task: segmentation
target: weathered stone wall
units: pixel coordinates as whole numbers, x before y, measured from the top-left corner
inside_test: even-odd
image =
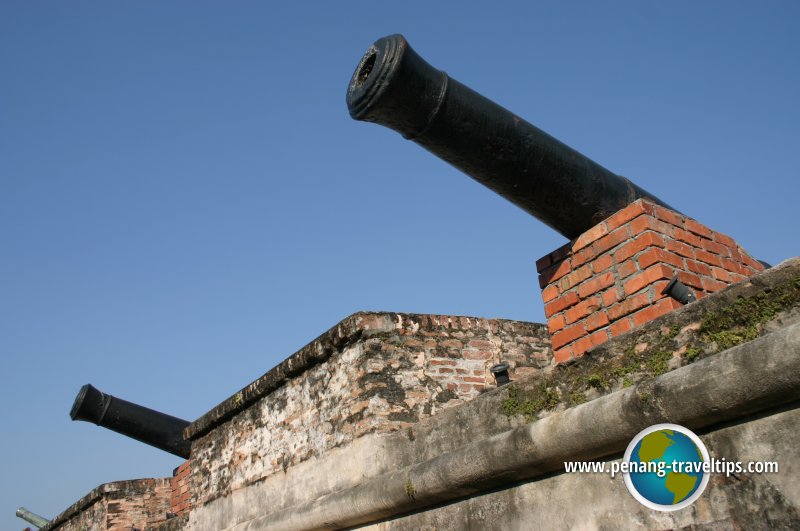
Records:
[[[171,490],[168,478],[121,481],[103,484],[92,491],[55,518],[41,530],[46,531],[126,530],[135,529],[147,529],[159,525],[167,520],[170,509],[170,496]]]
[[[551,365],[538,373],[449,408],[397,432],[365,436],[272,475],[192,509],[188,529],[271,529],[344,528],[369,523],[403,529],[592,528],[665,528],[695,525],[700,529],[746,527],[768,511],[770,523],[787,528],[800,524],[796,516],[800,491],[796,478],[795,409],[800,399],[800,260],[795,259],[617,337],[568,364]],[[562,461],[618,457],[635,433],[651,424],[672,421],[704,434],[717,457],[776,460],[790,467],[773,478],[717,478],[698,503],[668,518],[644,510],[609,478],[564,475]]]
[[[537,374],[551,363],[551,352],[545,326],[522,322],[461,317],[378,313],[362,313],[346,319],[283,363],[191,425],[186,434],[192,439],[191,475],[192,507],[197,507],[242,488],[371,433],[386,433],[410,428],[413,424],[442,410],[475,397],[495,384],[488,367],[502,360],[510,364],[512,377]]]

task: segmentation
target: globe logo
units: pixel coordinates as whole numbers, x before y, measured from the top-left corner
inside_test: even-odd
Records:
[[[694,503],[704,491],[709,481],[710,458],[705,446],[696,434],[681,426],[673,424],[657,424],[647,428],[635,436],[628,446],[623,458],[624,482],[634,498],[648,508],[661,511],[672,511],[682,509]]]

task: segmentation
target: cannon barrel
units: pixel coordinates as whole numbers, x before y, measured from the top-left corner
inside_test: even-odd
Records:
[[[49,523],[49,520],[34,513],[28,510],[23,507],[19,507],[16,512],[16,516],[26,521],[39,528],[43,527]]]
[[[347,93],[348,110],[354,119],[381,124],[402,134],[528,212],[569,239],[573,239],[638,198],[645,198],[669,208],[665,203],[625,178],[611,172],[519,117],[431,66],[414,51],[402,35],[392,35],[378,40],[365,53],[352,76]]]
[[[178,456],[188,458],[190,454],[190,442],[183,439],[183,431],[190,423],[186,421],[118,398],[100,391],[90,384],[86,384],[80,389],[70,412],[72,420],[88,421]]]

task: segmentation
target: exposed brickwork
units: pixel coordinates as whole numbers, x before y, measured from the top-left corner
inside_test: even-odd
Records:
[[[171,512],[179,516],[186,514],[190,509],[190,495],[189,491],[190,483],[189,479],[191,467],[191,462],[188,460],[173,470],[173,476],[170,480],[171,498],[170,497]]]
[[[103,484],[92,491],[59,515],[41,529],[45,531],[81,531],[89,529],[94,531],[144,529],[155,527],[166,521],[170,510],[170,480],[165,478],[122,481]]]
[[[699,299],[764,269],[763,265],[749,255],[730,237],[716,232],[690,218],[644,200],[638,200],[589,230],[571,242],[537,261],[540,284],[556,362],[563,362],[582,355],[590,348],[679,307],[679,303],[661,293],[671,277],[678,272],[681,282],[690,287]]]
[[[512,380],[535,374],[551,364],[552,355],[546,326],[539,324],[450,316],[361,313],[348,318],[189,427],[187,432],[193,440],[191,466],[191,505],[195,507],[236,490],[369,433],[386,433],[407,428],[443,409],[470,400],[496,383],[488,368],[501,360],[510,364]]]

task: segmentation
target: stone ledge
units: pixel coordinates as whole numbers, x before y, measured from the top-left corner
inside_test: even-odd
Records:
[[[149,478],[141,479],[127,480],[105,483],[95,488],[83,497],[54,518],[39,531],[51,531],[57,529],[74,517],[78,515],[95,503],[110,495],[116,498],[128,495],[145,495],[150,492],[154,492],[161,482],[168,492],[169,478]],[[168,493],[165,498],[168,507]]]

